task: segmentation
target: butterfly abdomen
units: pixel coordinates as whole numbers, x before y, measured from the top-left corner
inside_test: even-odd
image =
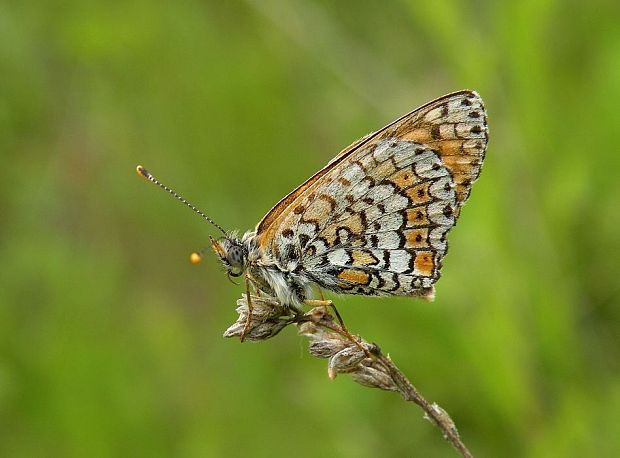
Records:
[[[284,305],[296,309],[300,309],[300,305],[309,297],[310,291],[310,279],[294,272],[283,270],[274,264],[267,266],[258,266],[251,268],[253,278],[258,277],[266,283],[260,290],[275,297]]]

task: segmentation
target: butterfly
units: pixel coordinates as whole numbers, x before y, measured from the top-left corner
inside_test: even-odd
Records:
[[[455,224],[470,193],[473,182],[479,177],[488,141],[487,117],[482,99],[476,92],[465,90],[443,96],[418,108],[348,146],[325,166],[279,201],[252,230],[239,237],[234,233],[228,233],[207,216],[139,166],[137,172],[174,195],[217,227],[225,235],[211,241],[211,246],[230,277],[245,276],[249,302],[249,285],[296,311],[311,299],[313,286],[338,293],[372,296],[408,296],[432,299],[448,245],[445,237]]]

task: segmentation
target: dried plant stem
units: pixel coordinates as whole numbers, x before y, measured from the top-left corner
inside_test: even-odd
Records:
[[[389,358],[382,354],[376,356],[387,369],[398,387],[398,391],[406,401],[414,402],[424,411],[427,418],[431,419],[442,432],[445,438],[450,441],[455,448],[466,458],[473,458],[473,456],[461,439],[457,429],[453,421],[446,411],[434,403],[432,404],[426,400],[409,380],[396,366]]]
[[[251,341],[261,341],[273,337],[290,324],[296,324],[300,334],[310,338],[309,351],[313,356],[328,359],[328,376],[333,379],[340,373],[350,374],[354,381],[362,385],[400,393],[404,400],[416,403],[425,412],[425,417],[434,423],[442,432],[444,436],[464,458],[469,458],[473,456],[462,441],[454,422],[445,410],[435,403],[429,403],[387,355],[383,354],[378,346],[369,342],[358,336],[354,336],[344,329],[325,306],[316,307],[304,314],[295,314],[290,308],[284,307],[272,298],[252,296],[253,309],[249,319],[247,300],[245,296],[238,300],[239,319],[223,333],[225,337],[239,337]]]

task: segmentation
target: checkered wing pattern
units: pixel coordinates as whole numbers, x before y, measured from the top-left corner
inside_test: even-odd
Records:
[[[461,91],[438,99],[406,115],[384,128],[359,140],[347,148],[322,169],[276,205],[257,226],[257,235],[260,246],[283,266],[294,269],[322,287],[341,293],[372,295],[428,295],[439,276],[442,260],[447,250],[446,235],[454,225],[474,181],[479,175],[487,144],[486,115],[482,101],[475,92]]]

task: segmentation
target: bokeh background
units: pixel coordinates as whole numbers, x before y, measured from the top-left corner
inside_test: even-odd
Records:
[[[158,189],[137,178],[133,168],[140,162],[228,228],[250,229],[274,203],[352,141],[432,98],[465,87],[479,91],[487,103],[491,136],[485,168],[454,232],[435,303],[398,299],[339,298],[338,303],[350,329],[380,343],[423,392],[451,413],[469,447],[477,456],[620,456],[619,201],[620,39],[618,2],[544,1],[387,2],[250,0],[246,1],[67,1],[2,1],[0,15],[0,455],[9,457],[216,456],[448,457],[457,455],[415,406],[405,404],[397,395],[360,387],[345,376],[329,382],[324,361],[308,357],[303,340],[290,328],[273,340],[256,345],[221,338],[222,332],[235,319],[234,304],[243,289],[229,283],[210,254],[198,268],[189,264],[188,253],[205,245],[214,229]]]

